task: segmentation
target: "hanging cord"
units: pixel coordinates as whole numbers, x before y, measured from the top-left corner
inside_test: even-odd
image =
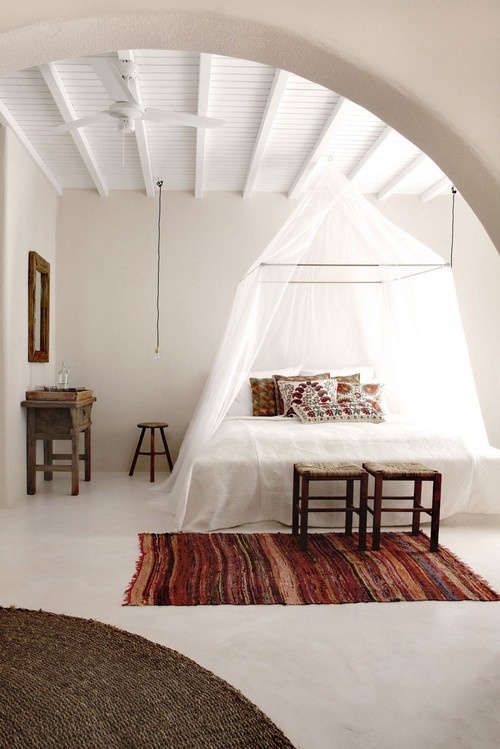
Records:
[[[451,216],[451,231],[450,254],[450,266],[452,269],[453,265],[454,240],[455,216],[455,198],[457,191],[453,185],[451,188],[452,197]]]
[[[155,351],[157,358],[159,358],[160,350],[160,275],[161,253],[161,223],[162,201],[162,194],[163,180],[158,180],[156,184],[159,190],[158,203],[157,237],[157,268],[156,301],[156,346]]]

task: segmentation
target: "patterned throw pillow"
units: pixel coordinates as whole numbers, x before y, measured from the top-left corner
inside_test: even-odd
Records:
[[[338,384],[337,397],[337,403],[344,405],[366,402],[376,411],[382,416],[384,415],[384,409],[382,403],[382,395],[383,385],[378,383],[358,384],[343,382]]]
[[[322,380],[330,378],[330,372],[325,372],[323,373],[308,375],[297,375],[291,376],[277,375],[273,375],[275,386],[275,395],[277,407],[277,413],[281,415],[291,415],[284,409],[284,405],[279,383],[285,381],[292,383],[298,383],[306,381],[313,381]]]
[[[302,423],[318,423],[338,421],[361,422],[369,422],[378,423],[383,421],[384,417],[368,401],[352,402],[350,403],[335,403],[328,405],[305,406],[298,403],[293,403],[293,410],[299,417]]]
[[[252,410],[253,416],[277,416],[277,411],[275,393],[275,385],[273,377],[267,378],[250,378],[250,382],[252,398]]]
[[[279,381],[279,388],[284,404],[285,414],[288,416],[293,416],[294,412],[293,408],[295,404],[302,406],[305,408],[328,407],[335,403],[337,386],[336,380],[331,378],[319,380],[307,379],[299,382]]]

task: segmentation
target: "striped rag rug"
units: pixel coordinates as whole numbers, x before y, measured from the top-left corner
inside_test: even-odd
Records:
[[[500,597],[487,583],[443,546],[435,553],[429,552],[429,540],[424,534],[414,535],[401,532],[388,532],[383,534],[381,551],[357,551],[357,534],[348,537],[338,533],[310,533],[307,551],[301,551],[293,535],[281,533],[140,533],[140,555],[134,577],[125,594],[125,605],[166,605],[181,606],[200,605],[327,604],[437,600],[442,601],[498,601]]]

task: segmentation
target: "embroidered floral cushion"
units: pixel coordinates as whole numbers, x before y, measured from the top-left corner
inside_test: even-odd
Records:
[[[294,416],[293,406],[297,404],[306,408],[328,407],[335,403],[337,387],[337,381],[333,378],[326,378],[319,380],[306,379],[300,382],[295,382],[280,380],[279,387],[285,409],[284,413],[288,416]]]
[[[362,402],[366,401],[371,407],[383,416],[384,414],[384,409],[382,401],[382,397],[383,385],[377,383],[361,384],[342,382],[338,384],[337,397],[338,404],[346,404]]]
[[[324,405],[306,405],[299,403],[293,403],[292,408],[295,413],[303,423],[317,423],[338,421],[361,422],[369,422],[378,423],[384,421],[383,415],[376,410],[368,401],[362,400],[358,402],[353,401],[349,403],[335,403]]]
[[[330,378],[330,372],[323,372],[325,373],[302,375],[286,376],[277,374],[273,376],[275,385],[275,395],[277,407],[277,413],[283,415],[294,415],[286,413],[289,409],[285,410],[279,383],[285,381],[296,384],[306,381],[315,381]]]
[[[252,412],[253,416],[277,416],[277,408],[275,394],[275,383],[271,376],[266,378],[250,378],[250,382],[252,399]]]

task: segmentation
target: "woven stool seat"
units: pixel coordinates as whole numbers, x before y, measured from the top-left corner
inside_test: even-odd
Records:
[[[166,428],[168,427],[168,423],[164,422],[144,422],[137,424],[137,427],[140,428],[150,429],[151,428]]]
[[[309,478],[340,479],[350,479],[361,478],[365,472],[361,466],[355,464],[341,463],[321,463],[298,463],[294,466],[297,473],[301,476],[305,476]]]
[[[362,467],[371,474],[374,475],[378,473],[382,475],[384,479],[425,479],[433,480],[438,471],[429,468],[422,464],[416,463],[387,463],[365,462]]]

